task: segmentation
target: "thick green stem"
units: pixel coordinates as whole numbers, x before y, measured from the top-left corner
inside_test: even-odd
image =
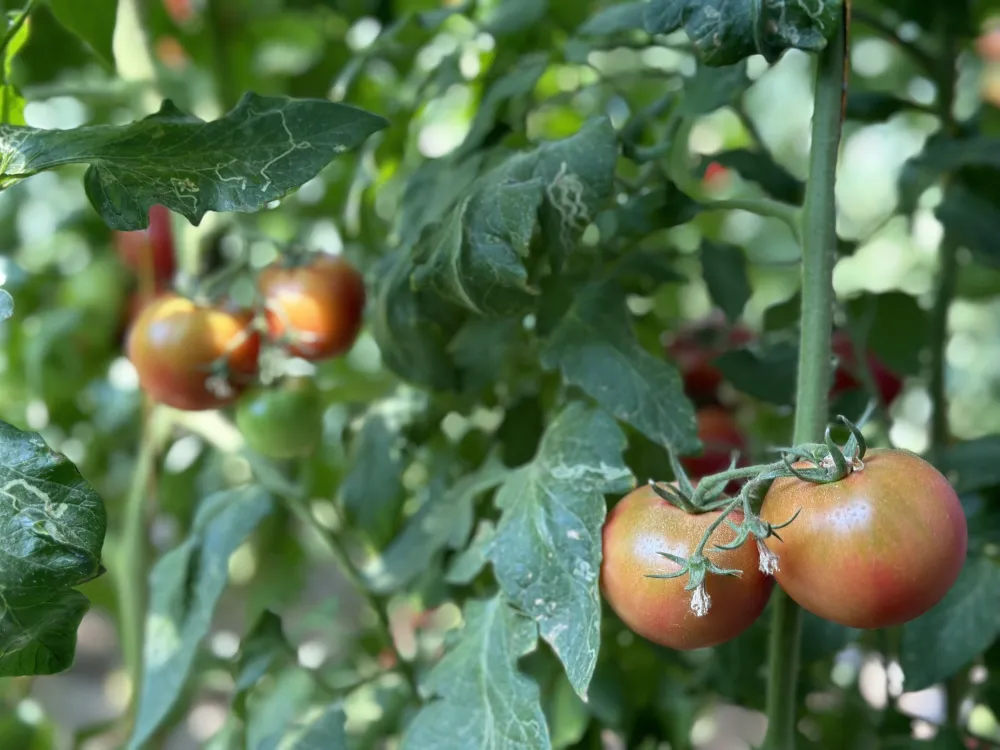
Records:
[[[835,184],[842,124],[841,118],[846,40],[846,29],[843,23],[818,59],[809,178],[806,190],[801,237],[803,255],[801,328],[795,422],[793,440],[795,444],[822,441],[828,414],[828,392],[830,384],[831,328],[834,300],[832,277],[836,256],[836,217]],[[783,592],[778,590],[772,602],[773,615],[770,645],[770,677],[767,693],[768,731],[764,746],[770,750],[793,750],[795,743],[797,681],[801,627],[801,609]]]
[[[117,587],[119,619],[119,635],[122,645],[123,657],[134,695],[140,690],[142,675],[142,661],[147,589],[147,535],[146,516],[148,507],[146,502],[155,471],[157,455],[170,426],[162,411],[155,408],[145,417],[139,452],[133,473],[131,486],[126,501],[115,564],[111,572]]]
[[[956,291],[958,271],[957,247],[952,239],[945,237],[939,252],[939,266],[934,305],[931,313],[929,336],[931,342],[929,387],[932,406],[931,429],[931,457],[936,458],[938,453],[948,444],[950,437],[946,383],[946,355],[948,336],[948,320],[950,308]]]

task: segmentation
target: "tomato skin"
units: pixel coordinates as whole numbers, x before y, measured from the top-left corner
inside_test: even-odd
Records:
[[[741,578],[708,574],[705,585],[712,602],[710,612],[699,618],[691,610],[691,592],[683,590],[689,578],[653,579],[646,575],[675,572],[680,566],[658,553],[665,552],[686,557],[691,554],[718,513],[688,514],[659,497],[651,487],[645,484],[624,497],[610,512],[603,529],[603,559],[601,569],[601,590],[607,602],[629,628],[652,642],[677,650],[690,650],[719,644],[736,637],[750,626],[764,609],[773,587],[773,579],[760,572],[757,548],[752,538],[735,550],[717,550],[712,545],[731,543],[737,535],[725,523],[714,531],[705,553],[720,568],[743,570]],[[734,513],[729,517],[735,522],[742,520],[742,514]]]
[[[270,458],[283,459],[307,455],[313,451],[321,438],[323,427],[323,404],[319,389],[311,378],[293,378],[284,381],[276,386],[255,388],[243,394],[237,404],[236,422],[248,444],[255,451]]]
[[[996,62],[1000,61],[1000,25],[996,25],[982,33],[976,40],[975,45],[978,53],[981,59],[987,62]]]
[[[854,373],[858,366],[850,336],[844,331],[838,331],[833,334],[832,345],[833,353],[838,357],[839,364],[834,373],[834,380],[830,393],[831,400],[846,391],[863,388],[862,382]],[[869,352],[867,356],[867,364],[878,389],[882,402],[888,406],[902,393],[903,380],[882,363],[874,354]]]
[[[666,346],[667,355],[677,366],[681,374],[686,395],[699,406],[718,403],[718,390],[724,380],[723,374],[712,361],[727,351],[741,347],[753,339],[751,331],[743,326],[727,327],[724,316],[711,315],[702,320],[679,329]]]
[[[699,439],[704,443],[701,455],[681,457],[681,464],[691,477],[700,478],[727,470],[730,464],[732,451],[736,450],[743,451],[746,446],[746,441],[730,411],[717,406],[706,406],[696,412]],[[741,455],[741,460],[737,465],[745,465]]]
[[[260,333],[252,332],[228,354],[230,395],[222,396],[212,393],[207,386],[211,366],[225,354],[228,346],[242,336],[252,320],[252,313],[200,306],[187,299],[171,293],[154,300],[143,308],[129,332],[126,347],[128,357],[136,368],[142,388],[156,401],[178,409],[193,411],[218,408],[234,401],[252,380],[257,371],[260,342]]]
[[[146,230],[114,233],[114,242],[122,262],[141,276],[146,272],[146,264],[151,264],[152,281],[157,285],[161,285],[171,280],[176,270],[175,252],[170,210],[161,205],[153,205],[149,212],[149,225]]]
[[[911,452],[892,449],[872,449],[864,456],[864,468],[837,482],[820,485],[808,483],[793,477],[775,479],[763,502],[761,518],[775,525],[788,521],[801,507],[801,514],[779,534],[784,541],[768,540],[768,545],[779,557],[778,583],[801,607],[829,621],[861,629],[879,629],[903,624],[923,614],[941,600],[957,579],[966,557],[968,533],[964,511],[952,486],[933,466]]]
[[[262,270],[258,278],[258,286],[266,301],[270,333],[275,339],[290,333],[292,340],[287,349],[291,354],[314,362],[329,359],[345,353],[352,347],[361,328],[366,298],[363,276],[342,257],[319,253],[307,265],[287,267],[277,263]]]

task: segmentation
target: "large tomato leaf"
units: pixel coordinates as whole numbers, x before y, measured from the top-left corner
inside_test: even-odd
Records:
[[[255,212],[313,178],[338,155],[361,144],[370,135],[388,126],[385,119],[355,107],[323,100],[259,96],[250,92],[225,117],[209,122],[183,112],[167,99],[158,113],[123,126],[97,125],[65,130],[50,130],[8,125],[0,127],[0,141],[3,145],[2,177],[5,184],[67,164],[88,163],[84,186],[91,202],[110,228],[118,230],[146,229],[151,205],[162,204],[198,225],[207,211]]]
[[[956,583],[941,602],[927,613],[903,627],[901,658],[905,689],[912,692],[924,689],[950,677],[972,662],[976,655],[985,651],[1000,635],[1000,568],[995,561],[982,557],[973,557],[968,560]]]
[[[0,677],[58,673],[71,666],[75,653],[77,628],[89,606],[88,599],[73,589],[101,574],[101,553],[106,531],[106,517],[103,502],[66,457],[51,450],[37,433],[24,432],[0,421],[0,546],[4,557],[0,577]]]
[[[634,487],[634,478],[621,458],[627,442],[619,426],[605,412],[574,401],[549,426],[533,461],[510,475],[496,495],[496,504],[503,512],[488,554],[501,587],[512,603],[538,623],[540,632],[564,665],[568,677],[575,690],[584,698],[596,665],[600,644],[601,603],[598,580],[601,561],[601,531],[606,515],[605,493],[624,492]]]
[[[432,700],[419,711],[402,739],[401,750],[467,750],[471,748],[529,748],[547,750],[551,747],[548,728],[541,706],[538,685],[518,671],[517,660],[537,648],[537,629],[532,621],[512,609],[503,595],[498,594],[489,600],[469,600],[463,610],[465,623],[457,641],[421,684],[421,692]]]
[[[113,67],[115,62],[112,46],[112,40],[116,23],[118,0],[88,0],[84,3],[77,0],[48,0],[54,16],[69,30],[75,34],[89,46],[106,66]]]
[[[727,243],[706,241],[702,245],[700,255],[705,283],[714,305],[722,310],[731,323],[739,319],[752,293],[746,254],[740,247]]]
[[[580,387],[616,417],[634,426],[652,440],[682,454],[699,449],[693,406],[683,395],[680,376],[673,366],[643,349],[632,330],[625,298],[620,289],[610,283],[598,283],[578,290],[574,302],[553,331],[542,351],[542,364],[549,369],[560,369],[566,381]]]
[[[367,582],[374,591],[381,594],[393,592],[403,587],[426,570],[430,562],[441,550],[453,545],[456,538],[466,539],[474,522],[473,505],[476,498],[500,485],[510,472],[497,455],[490,455],[477,470],[466,475],[444,493],[431,493],[384,552],[365,569]]]
[[[139,697],[136,724],[128,747],[140,749],[170,712],[184,687],[200,643],[209,632],[216,605],[227,584],[229,558],[273,509],[273,499],[262,487],[255,486],[221,491],[207,497],[198,508],[190,534],[180,545],[161,557],[150,574],[151,599],[146,621],[143,681]]]
[[[759,53],[773,63],[791,48],[814,53],[823,49],[840,21],[843,4],[841,0],[817,0],[805,3],[788,0],[746,0],[739,2],[724,0],[651,0],[646,8],[645,25],[647,32],[655,34],[667,34],[683,27],[704,62],[714,66],[728,65]]]

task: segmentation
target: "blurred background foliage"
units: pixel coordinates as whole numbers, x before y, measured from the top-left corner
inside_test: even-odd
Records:
[[[519,146],[569,136],[594,114],[606,112],[617,126],[696,72],[683,32],[654,47],[623,34],[588,36],[580,27],[606,3],[580,0],[481,0],[424,0],[149,0],[142,4],[152,58],[123,2],[111,60],[63,28],[43,3],[30,18],[30,39],[14,61],[11,79],[26,96],[26,124],[47,129],[129,121],[158,109],[161,95],[203,118],[217,117],[245,91],[347,101],[387,117],[393,125],[265,213],[243,216],[208,215],[200,228],[177,222],[180,253],[210,246],[218,261],[248,251],[258,266],[273,258],[273,244],[256,235],[342,252],[373,278],[381,258],[406,234],[411,179],[429,163],[446,157],[470,138]],[[142,405],[134,371],[120,348],[136,283],[118,262],[109,232],[87,202],[78,167],[32,177],[0,194],[0,279],[16,301],[16,318],[0,327],[0,418],[35,431],[77,464],[117,517],[133,468]],[[917,302],[881,319],[885,329],[872,345],[908,375],[904,396],[892,406],[891,440],[900,447],[927,449],[930,400],[919,370],[942,230],[933,208],[940,195],[925,194],[911,217],[898,215],[900,178],[905,162],[921,152],[937,121],[929,111],[936,85],[906,52],[863,18],[874,17],[920,45],[934,42],[918,22],[926,3],[856,1],[850,62],[852,95],[837,188],[842,251],[834,278],[841,300],[900,291]],[[224,722],[232,679],[220,663],[235,654],[240,636],[265,608],[280,609],[299,663],[336,683],[346,664],[356,671],[359,605],[342,582],[329,576],[330,562],[315,538],[285,514],[278,514],[230,559],[232,586],[219,608],[191,711],[179,716],[165,746],[175,750],[203,745]],[[114,747],[101,732],[130,700],[114,627],[115,593],[106,576],[84,587],[94,606],[80,630],[76,665],[62,676],[0,682],[8,712],[0,716],[0,747]],[[736,210],[709,214],[644,237],[644,246],[669,252],[673,270],[689,279],[630,299],[640,338],[654,348],[660,335],[712,309],[697,255],[703,237],[744,246],[751,262],[752,295],[743,315],[750,327],[761,328],[767,310],[796,294],[798,248],[782,223]],[[792,185],[805,176],[812,106],[810,58],[793,50],[774,66],[751,58],[752,86],[739,109],[723,106],[698,120],[689,147],[704,170],[717,155],[763,142],[776,162],[758,173]],[[947,385],[954,437],[970,439],[1000,432],[1000,265],[975,264],[963,249],[958,295],[949,318]],[[416,396],[382,366],[378,347],[367,332],[347,358],[320,365],[317,376],[326,400],[324,449],[305,470],[318,517],[344,475],[365,404],[392,395],[382,408],[403,411]],[[174,547],[190,523],[197,498],[247,476],[246,463],[186,433],[170,443],[155,490],[154,544],[160,552]],[[703,679],[718,687],[724,702],[758,707],[757,674],[741,675],[737,655],[722,648],[718,661],[699,665],[697,655],[672,658],[683,679],[651,682],[672,693],[651,699],[684,714],[684,686]],[[976,118],[983,132],[1000,136],[1000,74],[978,55],[970,32],[959,57],[958,118]],[[833,665],[833,683],[844,688],[867,676],[858,712],[871,711],[901,690],[878,660],[857,648],[842,652]],[[399,635],[412,651],[436,653],[459,611],[448,604],[414,628],[424,607],[418,595],[394,603]],[[378,725],[394,714],[393,685],[380,684],[351,693],[348,713],[352,735],[378,737]],[[452,452],[494,430],[503,414],[457,402],[442,427]],[[405,457],[395,490],[413,506],[430,483],[437,444]],[[316,687],[290,667],[260,699],[286,714]],[[561,677],[554,675],[549,708],[570,740],[581,724],[580,709]],[[785,434],[789,411],[759,406],[749,417],[762,444]],[[717,197],[760,195],[759,186],[726,169],[710,188]],[[760,732],[760,715],[723,706],[713,716],[751,737]],[[910,699],[909,713],[932,720],[944,710],[938,693]],[[531,435],[541,417],[525,403],[503,428]],[[690,724],[707,747],[724,747],[718,727],[691,714]],[[985,704],[975,715],[984,735],[1000,741],[1000,728]],[[614,714],[620,701],[596,693],[591,711]],[[989,4],[978,4],[975,28],[988,19]],[[895,112],[883,94],[911,103]]]

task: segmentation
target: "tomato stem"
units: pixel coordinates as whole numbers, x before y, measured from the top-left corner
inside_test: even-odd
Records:
[[[847,41],[847,10],[845,6],[841,22],[826,47],[818,56],[809,174],[802,218],[801,244],[803,258],[801,328],[793,441],[795,445],[822,440],[827,417],[831,354],[831,332],[834,297],[832,279],[837,247],[835,182],[842,127],[842,107],[845,90],[845,64]],[[793,750],[796,744],[796,703],[801,627],[801,609],[779,588],[772,599],[772,621],[767,702],[768,728],[764,746],[770,750]]]

